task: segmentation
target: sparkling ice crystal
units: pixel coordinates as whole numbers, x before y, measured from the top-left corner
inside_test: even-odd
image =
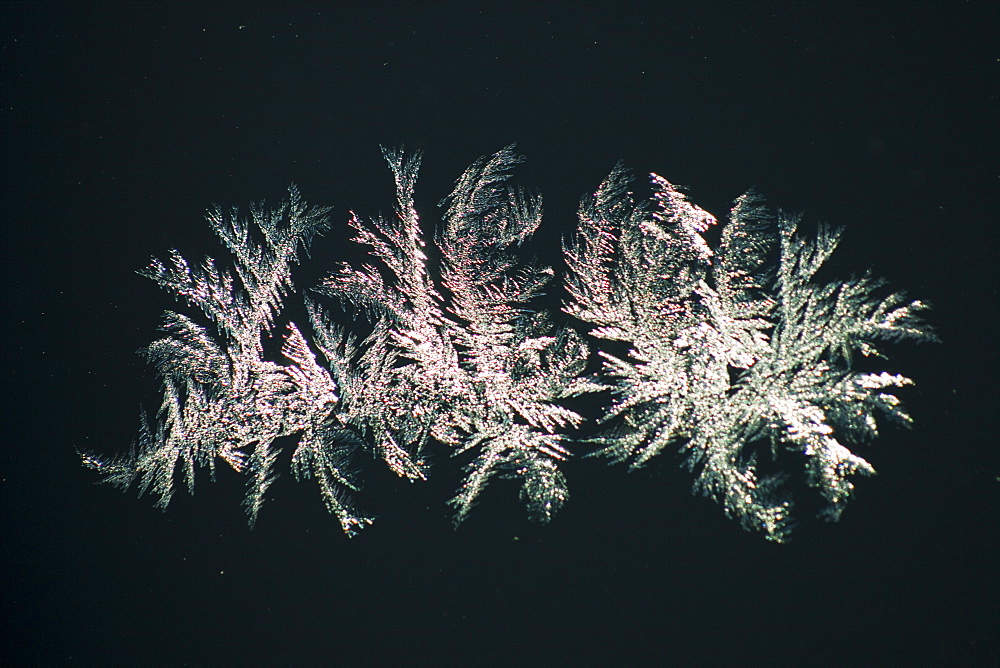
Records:
[[[413,201],[420,156],[383,150],[397,187],[394,216],[349,220],[372,263],[339,266],[306,296],[310,338],[295,323],[275,324],[292,289],[291,270],[316,235],[330,227],[328,207],[306,206],[294,185],[278,207],[251,206],[249,220],[213,209],[207,220],[234,259],[230,270],[209,259],[194,268],[176,251],[167,262],[155,260],[141,273],[203,313],[211,327],[169,310],[164,316],[164,337],[143,350],[162,378],[163,400],[154,422],[142,416],[138,440],[129,453],[108,460],[83,452],[83,461],[114,485],[151,491],[166,508],[179,476],[193,489],[195,469],[224,462],[249,478],[244,508],[255,522],[281,457],[275,440],[295,435],[290,464],[296,479],[316,479],[325,504],[349,536],[373,521],[356,509],[359,454],[375,455],[399,476],[416,481],[428,475],[427,451],[440,446],[471,460],[452,504],[456,524],[463,521],[493,475],[514,479],[531,518],[547,522],[570,496],[561,466],[575,443],[597,445],[596,454],[639,467],[667,448],[680,449],[695,477],[695,489],[720,501],[728,515],[780,542],[788,531],[792,502],[786,484],[797,476],[820,493],[828,519],[837,519],[852,491],[851,475],[875,470],[847,447],[877,436],[876,415],[910,423],[892,389],[912,382],[903,376],[853,370],[855,356],[881,356],[881,341],[935,339],[917,315],[925,306],[898,293],[882,294],[882,282],[867,275],[844,282],[820,283],[814,276],[836,246],[840,233],[823,227],[814,240],[800,236],[795,218],[769,215],[753,192],[738,198],[714,249],[703,234],[718,221],[666,180],[652,174],[653,199],[636,204],[620,166],[580,206],[578,232],[566,247],[565,312],[584,326],[588,339],[556,314],[536,309],[537,298],[554,277],[553,269],[520,260],[516,251],[541,224],[541,198],[509,184],[510,170],[521,160],[510,147],[471,165],[456,182],[430,253]],[[589,438],[577,438],[588,422],[567,400],[585,393],[606,399]],[[364,317],[369,326],[362,337],[330,313],[331,300]],[[284,329],[281,363],[268,360],[263,340]],[[591,345],[603,368],[588,374]]]

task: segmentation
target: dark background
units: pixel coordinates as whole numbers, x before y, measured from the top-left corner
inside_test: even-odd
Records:
[[[2,661],[6,665],[579,664],[982,665],[997,664],[997,377],[998,14],[995,3],[877,3],[876,8],[808,3],[659,3],[556,3],[493,8],[485,3],[305,4],[267,10],[206,3],[150,7],[4,3],[2,10],[2,485]],[[157,379],[134,352],[150,341],[170,297],[133,272],[174,246],[190,258],[220,253],[201,215],[206,207],[279,199],[293,180],[308,201],[333,204],[336,229],[319,242],[297,285],[310,286],[337,260],[353,258],[344,224],[348,208],[369,214],[391,208],[393,192],[377,146],[402,144],[427,152],[416,198],[431,231],[439,202],[468,163],[513,141],[528,158],[518,178],[546,195],[546,223],[529,249],[558,267],[560,236],[573,228],[577,198],[594,188],[617,161],[689,186],[693,201],[722,217],[735,197],[752,185],[777,206],[848,228],[831,268],[844,277],[869,268],[936,307],[929,316],[944,343],[894,346],[886,368],[917,380],[903,395],[917,422],[912,432],[890,428],[862,452],[880,474],[858,482],[857,496],[837,526],[806,520],[785,546],[742,532],[713,502],[690,495],[688,475],[669,454],[637,474],[578,457],[566,466],[573,499],[549,527],[529,524],[511,486],[495,485],[460,530],[452,530],[445,502],[458,483],[458,466],[439,450],[432,481],[409,486],[374,465],[361,504],[381,517],[356,540],[345,539],[311,485],[280,477],[253,532],[242,514],[243,479],[224,470],[213,485],[202,475],[194,497],[180,491],[167,512],[103,485],[79,464],[75,448],[110,453],[128,448],[141,406],[157,406]]]

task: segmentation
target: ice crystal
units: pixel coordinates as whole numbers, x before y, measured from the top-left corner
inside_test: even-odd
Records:
[[[340,265],[304,298],[310,326],[309,339],[295,323],[275,324],[292,287],[291,270],[316,235],[330,227],[329,208],[306,206],[295,187],[277,207],[251,206],[249,219],[213,209],[207,220],[234,259],[230,270],[210,258],[193,268],[177,251],[140,272],[203,313],[208,324],[168,310],[162,329],[168,334],[143,351],[162,379],[163,397],[155,422],[142,415],[138,440],[129,453],[108,460],[83,452],[83,463],[100,471],[109,483],[155,493],[162,508],[170,502],[177,476],[193,489],[196,469],[223,462],[249,477],[245,508],[254,523],[282,458],[276,440],[295,436],[290,465],[296,479],[316,479],[324,502],[349,536],[372,521],[354,508],[360,453],[373,455],[404,479],[424,479],[429,448],[442,447],[469,463],[452,505],[456,524],[463,521],[493,475],[513,478],[531,518],[547,522],[568,498],[567,480],[559,467],[585,418],[566,404],[572,396],[610,390],[611,403],[599,418],[598,453],[639,467],[668,447],[680,447],[697,476],[695,488],[721,501],[728,514],[780,541],[787,530],[791,503],[783,491],[784,467],[802,463],[805,479],[826,499],[826,516],[836,519],[852,490],[851,474],[873,472],[871,465],[846,447],[875,437],[878,412],[905,424],[910,420],[889,389],[910,383],[904,376],[853,371],[853,357],[880,355],[879,341],[934,338],[917,316],[923,305],[896,292],[879,298],[881,282],[867,275],[841,283],[819,283],[814,275],[835,247],[840,233],[823,227],[814,241],[799,236],[794,218],[769,215],[752,192],[738,199],[714,249],[703,235],[717,220],[655,174],[651,204],[634,203],[625,171],[619,166],[580,207],[578,235],[566,249],[566,312],[587,325],[598,345],[604,371],[596,377],[585,373],[590,351],[581,334],[537,306],[537,297],[554,276],[552,269],[520,260],[517,251],[541,223],[541,197],[510,185],[510,170],[521,160],[510,147],[473,163],[457,181],[432,242],[426,238],[413,201],[420,156],[383,150],[397,187],[394,215],[366,220],[353,213],[349,222],[372,262]],[[279,364],[263,343],[278,330],[285,330]],[[333,316],[340,311],[363,317],[367,327]],[[779,466],[757,466],[763,456]],[[611,354],[624,343],[627,355]]]
[[[686,453],[686,464],[697,473],[695,489],[720,501],[728,515],[739,518],[745,528],[764,531],[767,537],[781,542],[788,528],[792,500],[782,491],[788,470],[760,475],[757,459],[763,454],[782,463],[803,464],[806,481],[823,496],[825,517],[837,520],[852,490],[850,475],[874,473],[871,464],[845,447],[877,436],[877,412],[905,425],[911,421],[896,397],[885,390],[912,382],[903,376],[853,371],[853,355],[879,355],[879,340],[934,339],[917,315],[925,306],[898,293],[878,297],[882,282],[867,275],[844,282],[820,283],[814,275],[836,247],[841,232],[822,226],[816,239],[806,240],[797,233],[797,218],[768,214],[754,193],[738,198],[714,250],[701,234],[717,222],[664,178],[651,174],[654,196],[650,206],[636,205],[627,189],[629,177],[620,166],[580,205],[578,237],[567,248],[567,312],[592,326],[590,335],[630,346],[626,359],[602,351],[604,374],[614,389],[614,400],[601,419],[612,424],[592,441],[602,446],[598,453],[638,468],[669,446],[678,446]]]
[[[580,424],[582,416],[562,406],[560,401],[590,388],[578,375],[587,361],[587,348],[575,331],[554,327],[546,315],[529,310],[528,305],[551,278],[551,269],[519,263],[511,250],[533,234],[541,219],[540,198],[506,185],[510,168],[520,160],[509,148],[474,163],[459,180],[451,196],[436,243],[440,258],[440,286],[432,282],[413,198],[419,155],[407,158],[398,152],[385,152],[397,186],[396,216],[364,222],[354,215],[350,223],[359,232],[355,241],[367,245],[384,267],[385,275],[372,265],[355,268],[345,265],[325,280],[317,290],[363,310],[373,319],[374,331],[365,343],[355,372],[345,359],[346,378],[339,378],[346,414],[398,473],[414,478],[423,475],[413,463],[430,439],[451,447],[456,454],[472,451],[476,456],[453,503],[456,523],[463,520],[490,477],[497,472],[521,480],[521,495],[533,517],[547,521],[568,497],[565,478],[556,465],[568,455],[563,428]],[[314,317],[321,341],[338,341],[337,328]],[[337,357],[328,344],[319,344],[329,359]]]
[[[326,505],[349,535],[372,520],[355,512],[345,492],[358,490],[352,462],[357,449],[370,450],[402,478],[425,478],[424,450],[430,440],[450,447],[455,454],[472,453],[466,477],[453,501],[456,523],[463,520],[493,474],[520,480],[521,495],[532,517],[546,522],[568,498],[567,483],[557,464],[568,456],[566,429],[581,424],[582,417],[559,402],[595,386],[579,376],[588,356],[587,346],[575,331],[554,326],[548,314],[532,312],[530,304],[553,275],[551,269],[517,261],[512,249],[533,234],[541,219],[540,198],[507,185],[510,169],[520,160],[510,148],[472,164],[453,190],[437,242],[441,258],[435,282],[413,200],[419,157],[384,151],[396,184],[396,215],[366,222],[352,215],[356,238],[381,265],[341,266],[314,290],[366,314],[372,329],[360,342],[315,299],[306,298],[315,348],[324,356],[323,366],[295,323],[290,322],[282,351],[286,364],[266,361],[261,337],[271,333],[284,296],[291,290],[290,271],[300,247],[307,248],[313,235],[329,227],[328,208],[306,207],[293,186],[288,200],[272,210],[254,206],[249,222],[213,211],[208,222],[235,257],[235,277],[209,259],[195,270],[175,251],[168,264],[155,259],[144,274],[200,310],[211,320],[217,335],[182,314],[167,312],[163,329],[170,334],[144,351],[163,379],[163,400],[155,428],[143,416],[138,443],[129,454],[109,461],[84,452],[84,463],[102,472],[108,481],[126,488],[138,479],[140,491],[153,490],[164,508],[173,494],[175,473],[182,472],[190,489],[198,466],[214,467],[217,459],[250,476],[245,508],[254,522],[275,474],[277,437],[299,435],[290,463],[297,478],[317,478]]]

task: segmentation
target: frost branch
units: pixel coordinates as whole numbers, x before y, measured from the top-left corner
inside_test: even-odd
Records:
[[[695,489],[720,501],[728,515],[780,542],[786,534],[792,503],[782,489],[788,473],[759,474],[759,443],[768,444],[772,458],[785,450],[802,456],[806,480],[826,500],[825,517],[837,520],[852,489],[851,474],[875,472],[868,462],[849,451],[845,444],[862,443],[876,435],[876,412],[905,424],[910,421],[896,397],[884,390],[912,382],[901,375],[858,373],[850,368],[853,354],[876,355],[879,340],[935,340],[918,315],[925,305],[907,301],[901,293],[878,297],[881,282],[866,276],[841,283],[817,284],[814,275],[835,248],[840,234],[823,227],[814,241],[797,235],[795,219],[767,214],[755,193],[737,199],[717,248],[712,249],[701,234],[716,220],[692,204],[667,180],[652,174],[653,198],[649,206],[634,203],[626,189],[627,177],[619,166],[580,207],[578,236],[565,248],[568,266],[566,311],[591,326],[592,337],[626,342],[632,347],[626,360],[602,351],[604,375],[614,387],[614,399],[601,420],[612,424],[591,441],[601,446],[598,454],[639,467],[670,446],[684,451],[687,465],[696,472]]]

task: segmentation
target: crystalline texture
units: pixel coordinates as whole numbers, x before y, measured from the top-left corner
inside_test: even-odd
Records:
[[[168,264],[154,259],[142,274],[199,309],[213,322],[215,335],[186,316],[167,311],[162,329],[170,335],[151,344],[144,352],[163,380],[163,398],[155,428],[143,417],[138,442],[128,455],[107,461],[88,455],[84,462],[105,474],[107,481],[126,487],[138,478],[140,492],[150,490],[159,496],[158,505],[165,508],[173,494],[175,473],[182,471],[189,490],[193,490],[196,466],[212,469],[220,459],[249,477],[245,506],[253,524],[274,476],[275,438],[301,433],[296,473],[318,477],[328,505],[347,532],[368,521],[353,514],[330,484],[331,478],[348,487],[354,486],[342,469],[347,452],[359,443],[337,437],[337,424],[330,419],[338,402],[337,389],[327,371],[319,365],[297,327],[290,322],[282,351],[289,364],[281,365],[265,360],[261,336],[271,333],[283,299],[291,289],[291,269],[300,249],[308,246],[313,236],[328,227],[328,208],[306,206],[294,185],[289,190],[289,199],[268,211],[262,205],[251,207],[250,221],[241,220],[235,210],[228,217],[217,209],[208,213],[208,222],[234,257],[235,276],[208,258],[196,269],[175,251]],[[301,454],[333,438],[337,442],[318,457]]]
[[[598,392],[610,400],[591,439],[601,455],[639,467],[667,448],[680,448],[696,475],[695,488],[720,501],[728,515],[780,542],[787,532],[791,506],[783,484],[794,471],[760,474],[759,457],[804,464],[799,474],[826,499],[825,516],[836,520],[852,490],[851,474],[873,472],[871,465],[846,447],[875,437],[877,412],[907,425],[910,419],[889,389],[911,383],[905,376],[853,371],[852,357],[880,355],[880,341],[935,338],[917,316],[924,306],[897,293],[879,297],[881,282],[867,275],[841,283],[819,284],[814,275],[835,247],[840,234],[823,227],[814,241],[798,236],[794,219],[769,216],[753,193],[739,197],[714,249],[702,235],[718,222],[662,177],[652,175],[653,198],[647,205],[633,202],[626,172],[619,166],[580,207],[578,235],[566,248],[565,311],[588,327],[604,369],[597,377],[585,374],[590,350],[579,332],[533,307],[554,271],[519,259],[516,251],[541,223],[541,197],[509,185],[510,171],[520,160],[509,147],[468,167],[449,196],[431,254],[413,203],[420,156],[383,151],[397,186],[394,216],[365,220],[352,214],[355,241],[368,249],[370,264],[337,266],[306,298],[311,338],[293,322],[286,323],[280,363],[266,359],[263,338],[273,336],[299,252],[329,225],[329,208],[306,206],[293,185],[288,199],[272,209],[253,205],[248,219],[211,210],[207,220],[234,258],[232,271],[209,259],[194,268],[177,252],[140,272],[203,313],[210,326],[168,310],[162,329],[168,334],[143,351],[163,380],[163,401],[153,424],[143,414],[138,441],[128,454],[108,460],[83,452],[83,461],[116,485],[154,492],[162,508],[170,502],[178,474],[192,490],[196,467],[213,469],[219,459],[249,477],[245,508],[254,523],[279,463],[278,438],[295,436],[290,468],[298,479],[315,478],[327,507],[349,536],[372,521],[354,509],[359,451],[373,455],[404,479],[424,479],[428,448],[442,446],[469,462],[452,505],[456,524],[465,519],[492,476],[516,479],[530,517],[547,522],[568,498],[567,480],[559,468],[584,417],[565,404],[575,395]],[[330,300],[368,321],[364,336],[331,315]],[[611,354],[625,344],[628,355]]]
[[[549,269],[519,263],[510,249],[533,234],[541,219],[540,199],[506,185],[511,167],[520,161],[509,148],[473,164],[459,179],[448,205],[436,243],[441,256],[440,287],[431,281],[413,196],[419,156],[405,158],[400,152],[384,152],[397,183],[396,217],[363,222],[355,215],[350,223],[359,231],[356,241],[369,246],[385,271],[369,264],[357,269],[346,265],[324,280],[318,291],[360,308],[372,319],[375,330],[363,346],[359,376],[351,383],[345,410],[382,455],[401,463],[393,468],[402,474],[418,478],[420,471],[404,463],[419,456],[429,439],[450,446],[456,454],[472,451],[476,456],[453,503],[456,523],[462,521],[491,476],[498,472],[521,480],[523,498],[532,517],[547,521],[568,496],[566,482],[556,465],[568,455],[561,428],[581,423],[581,416],[559,404],[560,400],[589,389],[577,376],[586,362],[587,348],[573,331],[554,328],[543,315],[527,308],[553,273]],[[332,330],[316,321],[322,339],[336,340]]]
[[[451,447],[456,454],[473,453],[466,477],[453,501],[456,523],[463,520],[492,475],[498,473],[521,481],[521,496],[533,518],[547,521],[569,497],[566,482],[557,464],[568,456],[564,428],[579,425],[582,418],[559,401],[592,388],[579,377],[589,350],[575,331],[555,327],[546,314],[531,312],[530,303],[554,274],[550,269],[518,262],[511,249],[531,236],[541,220],[540,198],[507,186],[510,168],[520,161],[509,148],[470,166],[452,193],[437,244],[442,259],[434,282],[413,200],[419,157],[384,151],[398,191],[395,216],[366,222],[355,216],[349,221],[377,264],[341,265],[314,290],[363,312],[373,327],[360,342],[315,299],[307,298],[315,349],[322,354],[324,365],[294,323],[288,323],[281,365],[265,360],[261,336],[271,333],[283,299],[291,289],[290,271],[300,247],[307,247],[313,235],[328,227],[327,208],[306,207],[295,188],[277,209],[252,208],[250,221],[212,211],[208,221],[235,258],[235,277],[210,259],[194,270],[176,251],[168,264],[155,259],[144,274],[206,314],[215,334],[182,314],[167,312],[164,328],[170,335],[152,344],[145,353],[163,378],[164,397],[155,428],[143,420],[137,445],[129,455],[106,461],[86,453],[83,462],[103,473],[107,481],[126,487],[138,479],[140,490],[157,492],[161,508],[169,503],[178,470],[192,489],[196,466],[213,468],[218,458],[250,477],[245,505],[253,523],[275,474],[277,437],[299,435],[291,461],[296,477],[317,479],[326,504],[349,535],[371,521],[355,512],[345,492],[358,490],[351,461],[358,448],[371,451],[403,478],[423,479],[426,469],[422,456],[429,440]]]
[[[813,277],[836,246],[840,233],[822,227],[816,240],[805,240],[796,233],[797,221],[783,215],[771,219],[752,192],[737,200],[716,250],[700,234],[717,222],[663,178],[652,174],[654,196],[650,207],[636,205],[627,191],[627,175],[619,166],[580,207],[578,236],[566,249],[568,267],[566,312],[591,325],[591,336],[628,343],[632,349],[624,360],[602,351],[604,375],[613,387],[614,401],[601,419],[611,425],[591,441],[600,445],[599,454],[639,467],[668,447],[682,447],[689,467],[697,473],[695,488],[721,502],[728,515],[780,542],[786,534],[791,503],[781,489],[788,472],[761,476],[756,465],[761,442],[776,456],[783,449],[803,456],[806,480],[826,500],[825,516],[836,520],[852,490],[851,474],[875,472],[870,464],[844,445],[876,436],[876,412],[905,424],[911,421],[895,397],[884,390],[911,382],[900,375],[858,373],[850,369],[853,354],[876,355],[879,340],[934,339],[917,316],[924,304],[906,301],[901,292],[878,298],[881,282],[866,276],[841,283],[818,284]]]

